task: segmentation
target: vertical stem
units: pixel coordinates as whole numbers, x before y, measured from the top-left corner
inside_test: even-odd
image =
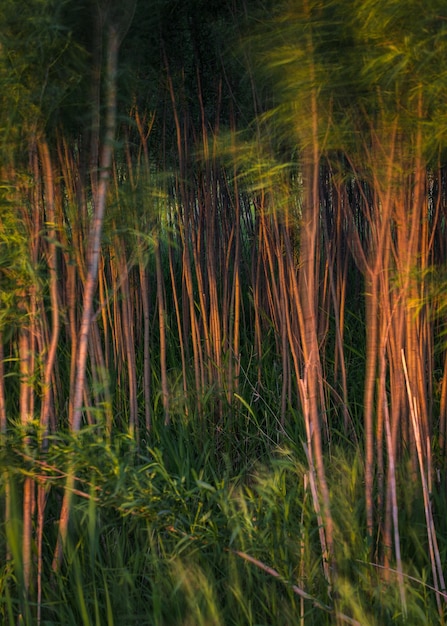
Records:
[[[107,83],[105,133],[104,142],[101,158],[101,168],[98,187],[95,197],[94,217],[89,239],[87,276],[84,288],[84,295],[82,317],[76,357],[73,397],[70,402],[70,425],[72,430],[75,434],[81,429],[82,407],[85,384],[89,334],[93,312],[93,300],[97,281],[103,223],[113,155],[113,144],[115,136],[117,98],[116,93],[116,82],[119,42],[118,31],[110,24],[108,35],[107,66],[106,79]],[[72,491],[74,484],[73,474],[69,470],[59,521],[59,533],[52,564],[54,570],[59,570],[63,555],[63,548],[67,540]]]
[[[5,435],[7,428],[6,403],[4,378],[5,374],[4,367],[4,342],[3,333],[0,329],[0,435]]]
[[[410,414],[415,440],[417,451],[420,473],[423,495],[430,555],[433,578],[433,583],[436,590],[442,592],[446,603],[445,593],[446,587],[443,572],[441,558],[439,551],[430,498],[429,487],[430,482],[429,478],[430,466],[425,471],[425,465],[424,442],[422,437],[421,420],[419,414],[416,397],[413,394],[411,387],[405,354],[402,349],[402,360],[407,389],[408,398],[410,406]],[[442,621],[444,613],[444,609],[441,604],[440,594],[436,592],[436,597],[439,613]]]
[[[378,345],[378,303],[377,276],[371,275],[367,284],[365,297],[366,303],[366,326],[367,330],[366,365],[364,392],[364,414],[365,436],[365,489],[367,533],[371,542],[374,530],[374,518],[373,489],[374,467],[374,429],[373,425],[374,405],[374,393],[376,378],[377,357]]]
[[[170,241],[168,246],[169,266],[172,290],[172,294],[177,322],[177,328],[180,350],[182,369],[183,389],[184,399],[187,395],[188,380],[187,382],[187,369],[186,362],[185,345],[181,313],[178,290],[176,282],[172,252],[173,245]],[[185,407],[185,411],[187,411],[188,407]]]
[[[157,292],[160,342],[160,366],[161,376],[162,398],[164,413],[165,426],[170,422],[169,395],[166,355],[167,350],[166,339],[166,325],[165,321],[166,313],[164,288],[159,241],[157,240],[155,247],[156,275],[157,279]]]
[[[152,415],[151,404],[151,364],[150,341],[150,318],[149,301],[147,273],[142,261],[139,262],[139,267],[141,294],[143,309],[143,324],[144,328],[143,337],[144,348],[143,346],[144,356],[143,374],[145,413],[145,424],[147,432],[151,430]]]
[[[57,255],[56,242],[55,216],[54,197],[54,186],[53,173],[49,149],[46,140],[42,139],[38,146],[42,163],[44,178],[44,185],[46,200],[46,212],[47,216],[46,223],[48,235],[48,249],[47,260],[50,279],[50,293],[52,320],[51,340],[47,358],[45,365],[43,387],[43,395],[41,409],[41,426],[45,436],[48,431],[49,425],[49,415],[51,399],[51,381],[56,360],[56,354],[58,345],[60,325],[59,314],[58,291]]]
[[[108,33],[107,68],[106,77],[107,83],[105,133],[100,165],[100,174],[97,192],[95,198],[94,216],[89,238],[88,261],[88,268],[86,282],[84,288],[83,310],[77,350],[76,371],[74,394],[71,404],[71,427],[74,433],[80,430],[82,411],[82,404],[85,382],[89,332],[93,313],[93,300],[97,281],[102,232],[113,153],[113,144],[115,136],[116,116],[116,81],[119,41],[118,34],[115,28],[111,25]]]
[[[394,542],[399,585],[401,601],[404,618],[406,619],[407,611],[405,590],[400,545],[400,540],[398,520],[398,508],[396,488],[395,465],[395,460],[392,440],[388,406],[385,389],[382,389],[382,397],[384,416],[388,457],[388,480],[390,488],[390,493],[394,533]],[[384,354],[381,358],[384,359]]]
[[[306,404],[315,466],[318,479],[319,495],[321,499],[326,538],[327,552],[324,558],[333,559],[333,524],[331,512],[329,491],[326,478],[323,454],[322,432],[320,418],[325,419],[324,396],[322,390],[322,378],[317,329],[318,317],[320,245],[319,237],[320,229],[320,177],[319,173],[320,163],[319,116],[314,48],[311,29],[308,30],[306,48],[309,59],[309,71],[310,91],[308,95],[311,123],[309,134],[304,140],[302,165],[303,185],[302,220],[300,234],[300,254],[299,297],[302,308],[302,322],[300,330],[304,361],[306,384],[305,394],[301,392],[301,401]],[[307,0],[304,3],[304,11],[310,18],[310,8]]]
[[[22,548],[23,576],[22,602],[26,605],[29,599],[30,586],[31,582],[32,558],[32,528],[33,506],[34,502],[33,493],[34,484],[32,478],[26,477],[24,482],[23,491],[23,515]],[[22,428],[25,430],[24,439],[25,449],[29,441],[27,430],[32,419],[30,400],[32,393],[30,386],[31,370],[31,346],[28,328],[21,328],[19,332],[19,348],[20,370],[21,379],[20,382],[20,411]]]

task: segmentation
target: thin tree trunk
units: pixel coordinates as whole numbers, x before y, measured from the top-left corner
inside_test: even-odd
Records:
[[[23,445],[25,452],[30,443],[30,430],[34,415],[34,388],[33,381],[35,373],[35,355],[37,331],[36,324],[36,309],[37,289],[34,279],[30,286],[22,290],[19,307],[22,318],[22,325],[19,331],[18,347],[20,366],[20,397],[19,402],[21,425],[24,433]],[[23,570],[23,579],[22,610],[24,613],[30,600],[32,577],[32,567],[33,523],[35,496],[35,487],[33,479],[27,476],[24,481],[23,492],[22,564]],[[34,145],[30,151],[30,163],[36,183],[31,192],[31,200],[32,214],[24,211],[23,218],[28,230],[30,241],[30,261],[33,268],[37,267],[39,232],[41,225],[41,204],[39,194],[39,177],[38,164]]]
[[[93,300],[97,283],[99,261],[101,246],[101,240],[112,161],[116,121],[116,81],[119,40],[118,34],[114,26],[110,26],[108,33],[107,64],[106,79],[107,83],[105,133],[100,165],[100,174],[97,192],[95,198],[94,216],[89,238],[87,279],[84,288],[83,311],[77,349],[76,372],[74,395],[71,404],[71,417],[70,421],[73,432],[79,431],[82,417],[82,402],[85,383],[87,356],[88,352],[87,348],[91,321],[93,314]]]
[[[306,150],[303,159],[303,182],[304,194],[302,206],[302,220],[300,234],[300,259],[299,294],[303,315],[303,321],[300,329],[305,371],[304,375],[306,396],[301,395],[301,402],[307,406],[306,417],[310,420],[309,429],[311,435],[313,460],[316,470],[326,535],[327,554],[322,555],[333,565],[333,524],[331,512],[329,491],[327,483],[323,457],[322,424],[321,419],[325,420],[324,396],[322,390],[322,376],[317,333],[319,280],[319,210],[319,149],[317,125],[317,110],[316,95],[312,90],[311,101],[313,131],[312,146]],[[310,83],[315,84],[314,78]],[[329,586],[332,580],[328,580]]]
[[[58,283],[57,256],[55,221],[55,205],[53,171],[48,144],[44,138],[38,143],[44,177],[45,203],[47,217],[46,221],[48,234],[48,251],[47,260],[50,279],[50,293],[52,320],[51,339],[44,370],[43,393],[41,408],[41,427],[46,437],[49,427],[49,417],[52,394],[51,384],[59,339],[60,321],[59,316]]]
[[[87,279],[85,283],[81,326],[77,345],[73,396],[70,400],[70,424],[72,432],[76,433],[80,430],[82,415],[82,403],[84,395],[90,326],[93,314],[93,300],[97,282],[102,232],[113,153],[113,144],[115,136],[117,98],[116,93],[116,82],[119,42],[118,32],[114,26],[110,25],[108,31],[106,85],[107,83],[106,104],[105,135],[100,164],[101,168],[97,192],[95,196],[94,216],[89,238]],[[63,555],[63,548],[66,542],[68,532],[71,498],[74,485],[74,475],[69,471],[60,515],[58,539],[53,559],[53,570],[59,570]]]
[[[21,328],[19,332],[20,385],[20,414],[22,427],[25,433],[24,440],[24,444],[25,450],[29,443],[29,437],[27,431],[32,420],[31,408],[31,397],[33,393],[31,382],[32,373],[31,354],[32,347],[30,339],[30,332],[28,328]],[[34,503],[34,483],[32,477],[26,477],[24,482],[23,491],[23,514],[22,547],[23,587],[23,593],[22,598],[23,610],[29,600],[32,568],[32,533],[33,535],[32,523]]]

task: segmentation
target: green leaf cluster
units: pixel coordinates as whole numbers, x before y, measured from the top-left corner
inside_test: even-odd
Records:
[[[392,124],[396,123],[405,151],[412,153],[416,133],[422,128],[425,157],[429,162],[444,149],[447,137],[445,94],[447,83],[447,14],[444,2],[433,0],[427,3],[416,0],[404,4],[398,1],[366,0],[320,2],[303,0],[299,2],[282,2],[275,5],[272,18],[260,25],[248,41],[253,65],[258,68],[258,76],[272,91],[269,132],[283,141],[292,136],[299,147],[304,148],[318,139],[320,154],[343,151],[360,161],[366,161],[365,147],[375,134],[384,142]]]
[[[15,325],[25,313],[24,309],[20,313],[20,304],[25,297],[30,286],[34,284],[36,280],[35,269],[32,265],[30,257],[29,242],[24,223],[20,216],[20,211],[17,205],[17,194],[5,183],[0,189],[0,329],[10,328]]]
[[[85,71],[85,54],[81,45],[73,39],[70,27],[65,21],[64,12],[69,1],[43,0],[29,0],[19,5],[15,0],[5,0],[0,6],[0,145],[3,155],[10,153],[12,148],[24,142],[26,148],[29,137],[40,132],[45,128],[54,129],[60,123],[61,113],[67,104],[67,97],[72,94],[80,82]]]

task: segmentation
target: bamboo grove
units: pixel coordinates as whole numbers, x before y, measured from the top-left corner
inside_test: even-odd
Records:
[[[361,450],[364,464],[364,532],[374,563],[401,571],[395,467],[402,463],[423,492],[432,586],[441,593],[446,589],[430,495],[435,490],[445,490],[447,443],[447,347],[445,339],[446,282],[447,13],[443,2],[361,0],[324,2],[313,0],[287,1],[260,8],[259,2],[136,2],[122,10],[119,2],[67,2],[29,1],[19,20],[12,0],[0,8],[1,34],[0,371],[0,428],[5,441],[19,431],[24,460],[34,453],[43,457],[58,434],[92,428],[111,441],[117,433],[127,433],[142,447],[154,431],[182,419],[196,422],[203,435],[238,440],[238,418],[248,406],[267,405],[277,442],[297,425],[306,455],[327,587],[337,586],[331,495],[327,480],[333,447],[345,441]],[[42,539],[48,493],[45,483],[28,476],[22,485],[24,588],[32,588],[35,547]],[[61,566],[76,480],[67,476],[58,507],[58,539],[53,548],[53,569]],[[438,594],[438,610],[443,614],[446,595]],[[274,378],[276,390],[265,384]]]

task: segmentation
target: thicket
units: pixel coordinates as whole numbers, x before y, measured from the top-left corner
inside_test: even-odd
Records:
[[[0,476],[2,573],[0,579],[0,616],[5,624],[441,624],[445,623],[447,367],[445,334],[447,13],[442,1],[357,0],[258,2],[201,0],[140,2],[30,0],[18,10],[15,0],[3,0],[0,10]]]

